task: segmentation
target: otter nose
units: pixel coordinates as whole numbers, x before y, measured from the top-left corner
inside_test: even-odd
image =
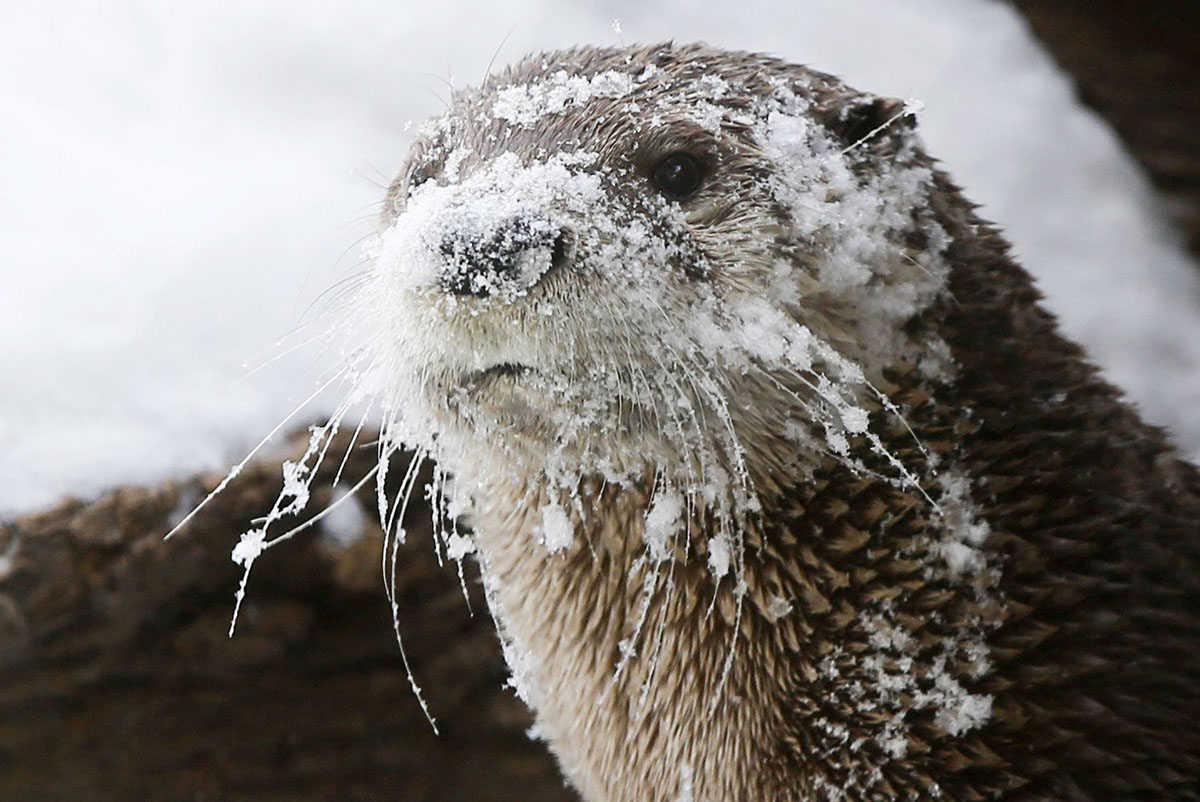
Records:
[[[450,293],[480,297],[491,296],[507,288],[522,289],[535,283],[561,255],[561,237],[552,232],[549,225],[518,218],[482,232],[453,231],[444,236],[440,245],[444,266],[440,276],[442,286]]]

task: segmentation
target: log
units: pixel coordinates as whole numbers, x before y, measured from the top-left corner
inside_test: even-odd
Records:
[[[380,568],[382,538],[370,486],[349,502],[363,505],[363,531],[358,538],[336,538],[318,526],[267,552],[256,562],[236,635],[227,635],[240,568],[230,561],[230,549],[250,520],[268,511],[281,486],[279,459],[254,463],[172,540],[162,540],[173,519],[217,484],[218,475],[117,490],[94,502],[64,501],[52,510],[0,523],[0,743],[0,800],[545,800],[572,800],[544,746],[525,737],[531,716],[504,686],[506,673],[474,567],[466,565],[471,615],[453,563],[440,567],[432,545],[429,506],[415,498],[406,523],[410,533],[399,559],[400,627],[414,673],[441,732],[435,736],[410,687],[397,647]],[[335,459],[314,482],[314,512],[328,504]],[[347,469],[348,477],[364,476],[374,462],[374,449],[355,449]]]

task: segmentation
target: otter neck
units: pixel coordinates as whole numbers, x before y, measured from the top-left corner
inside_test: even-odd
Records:
[[[477,502],[475,526],[488,597],[497,618],[517,691],[536,713],[536,729],[550,744],[567,776],[586,799],[647,800],[660,788],[671,801],[690,789],[693,799],[736,799],[759,786],[740,769],[751,758],[760,765],[767,755],[718,762],[713,758],[766,741],[768,704],[739,705],[734,701],[750,693],[747,655],[730,654],[730,649],[745,650],[746,640],[732,637],[737,616],[732,575],[716,584],[701,558],[649,561],[643,541],[646,512],[653,490],[653,479],[621,485],[592,484],[564,507],[573,533],[570,545],[553,554],[543,545],[544,509],[552,501],[548,491],[497,483],[487,487]],[[723,666],[731,656],[733,664],[726,677]]]
[[[977,631],[983,608],[960,603],[977,595],[969,581],[937,598],[937,621],[911,624],[930,610],[931,598],[923,589],[940,545],[925,499],[827,463],[805,480],[774,489],[759,514],[741,521],[741,567],[717,577],[704,557],[703,544],[717,525],[703,509],[685,514],[667,557],[652,561],[643,540],[654,477],[626,484],[582,483],[576,501],[564,505],[574,535],[569,546],[553,554],[540,543],[549,491],[497,481],[479,488],[475,522],[484,578],[519,692],[536,713],[539,730],[584,798],[614,800],[700,800],[805,799],[825,788],[843,788],[847,799],[876,798],[885,769],[890,787],[930,788],[923,764],[908,748],[946,734],[936,700],[910,718],[903,688],[893,696],[870,698],[891,676],[932,683],[940,676],[951,686],[980,667],[967,665],[965,644]],[[907,634],[922,627],[919,644]],[[898,551],[914,558],[896,561]]]

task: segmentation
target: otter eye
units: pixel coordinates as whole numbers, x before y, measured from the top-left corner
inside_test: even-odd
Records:
[[[408,189],[410,193],[415,189],[432,178],[434,174],[434,170],[428,165],[418,165],[411,170],[408,175],[407,180]]]
[[[699,160],[685,152],[676,152],[666,156],[655,165],[649,177],[655,189],[671,200],[682,201],[691,197],[700,189],[704,178],[704,168]]]

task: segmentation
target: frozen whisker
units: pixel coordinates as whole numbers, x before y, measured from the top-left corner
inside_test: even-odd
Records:
[[[241,472],[253,457],[300,412],[310,403],[341,378],[348,368],[343,367],[321,385],[282,420],[244,456],[242,460],[232,467],[228,473],[209,494],[165,535],[164,539],[171,538],[214,498],[222,492]]]
[[[873,451],[887,460],[896,470],[900,475],[901,486],[918,492],[939,516],[943,514],[942,508],[929,494],[923,486],[919,478],[906,467],[893,452],[884,445],[878,435],[872,431],[865,434]]]
[[[417,480],[420,466],[427,456],[427,451],[420,447],[415,453],[408,466],[402,482],[392,503],[390,513],[385,521],[381,519],[381,524],[384,528],[385,534],[391,534],[398,545],[404,543],[406,538],[406,531],[403,527],[403,520],[411,499],[411,495]],[[386,452],[385,460],[401,449],[397,443]]]
[[[376,485],[376,502],[378,518],[386,539],[390,504],[386,494],[386,479],[389,471],[390,457],[399,448],[391,443],[390,430],[390,425],[394,423],[395,410],[390,413],[384,410],[384,419],[381,423],[380,433],[376,441],[376,457],[378,469]]]
[[[352,168],[351,174],[365,181],[377,189],[386,192],[392,183],[393,178],[384,172],[372,162],[364,159],[364,165],[375,174],[370,175],[358,168]],[[361,208],[378,208],[378,203],[372,203],[366,204]]]
[[[924,489],[918,476],[896,456],[894,452],[884,444],[878,433],[870,430],[868,411],[842,394],[850,391],[819,372],[815,374],[817,381],[813,382],[797,371],[788,369],[787,374],[829,404],[837,414],[836,419],[807,405],[799,395],[779,384],[780,389],[784,389],[813,414],[814,420],[826,430],[826,439],[837,458],[847,465],[850,458],[849,445],[846,433],[864,437],[872,450],[896,470],[900,486],[916,490],[940,515],[940,507]],[[858,385],[870,390],[884,410],[896,417],[913,439],[923,456],[928,462],[929,454],[892,400],[864,379]],[[840,368],[845,370],[847,364],[843,362]]]
[[[924,104],[919,100],[910,98],[904,102],[900,110],[873,129],[851,144],[840,151],[840,155],[845,155],[858,148],[895,123],[903,117],[916,115],[924,108]]]
[[[451,107],[449,100],[445,98],[440,94],[438,92],[427,86],[423,86],[422,89],[429,95],[438,101],[445,111],[449,111]],[[438,76],[429,73],[425,73],[426,77],[433,77],[437,78]]]
[[[725,432],[726,457],[731,461],[737,475],[740,489],[727,499],[728,509],[723,509],[719,503],[712,508],[719,529],[707,542],[709,567],[715,581],[713,595],[707,614],[711,616],[718,601],[722,579],[732,570],[735,605],[729,645],[710,703],[710,711],[715,709],[720,700],[735,658],[745,596],[744,515],[760,506],[745,461],[745,452],[738,438],[728,403],[715,379],[695,358],[685,358],[682,362],[697,379],[697,386],[709,401]],[[735,488],[726,488],[726,493]]]
[[[385,579],[385,591],[389,602],[397,644],[410,686],[426,718],[436,735],[439,730],[416,681],[403,643],[399,615],[399,602],[396,592],[396,583],[399,546],[405,541],[403,522],[419,472],[420,465],[428,456],[424,450],[418,449],[413,455],[397,493],[397,499],[393,506],[392,517],[381,514],[381,523],[384,527],[384,546],[382,554],[382,566]],[[400,451],[399,445],[390,444],[380,451],[380,461],[376,471],[377,481],[381,496],[385,471],[383,467],[392,455]],[[397,528],[393,530],[393,522],[397,522]]]
[[[444,538],[444,500],[442,483],[444,475],[435,465],[432,478],[426,489],[426,498],[431,508],[431,523],[432,543],[438,567],[443,567],[444,563],[442,549]]]
[[[259,363],[254,368],[249,368],[235,381],[240,384],[253,377],[266,368],[278,362],[291,354],[308,347],[318,342],[326,341],[334,330],[328,329],[310,337],[296,341],[282,349],[276,347],[272,349],[273,353],[268,356],[264,355]],[[284,343],[282,339],[275,344],[279,347]],[[292,333],[300,332],[302,327],[297,327]]]
[[[315,525],[325,518],[348,499],[355,499],[358,491],[374,478],[378,470],[378,466],[373,468],[344,494],[328,505],[321,511],[303,523],[282,534],[267,540],[262,544],[263,551],[269,549],[303,531]]]
[[[933,456],[923,442],[916,434],[899,408],[892,399],[868,381],[867,386],[872,392],[883,408],[895,418],[904,428],[927,462],[933,459]]]
[[[355,447],[366,423],[370,415],[372,405],[369,402],[354,430],[354,431],[340,462],[331,485],[332,489],[338,487],[349,458]]]
[[[231,555],[234,562],[243,566],[243,575],[235,596],[235,604],[229,627],[229,636],[233,636],[253,565],[269,544],[267,537],[271,524],[286,516],[296,514],[305,508],[310,497],[309,486],[325,454],[346,409],[345,405],[339,408],[325,425],[311,428],[309,441],[304,453],[296,462],[288,461],[283,464],[284,484],[271,510],[258,526],[242,534]]]
[[[360,301],[359,295],[364,287],[371,283],[374,279],[368,270],[360,270],[341,279],[327,288],[312,301],[306,309],[302,317],[306,317],[315,310],[320,310],[318,315],[323,316],[344,311],[351,302]]]
[[[481,84],[486,84],[488,79],[491,75],[492,68],[496,59],[516,28],[515,23],[506,33],[497,46],[487,64]]]

